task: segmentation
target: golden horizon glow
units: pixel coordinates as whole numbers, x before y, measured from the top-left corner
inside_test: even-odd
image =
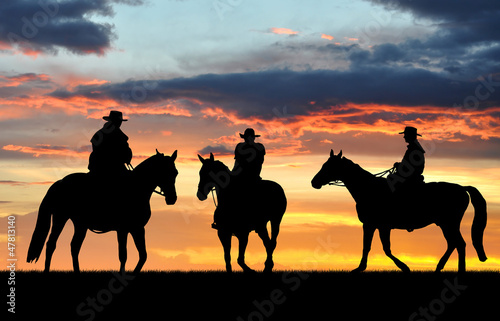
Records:
[[[357,218],[353,201],[346,189],[326,186],[319,190],[310,188],[310,180],[328,156],[301,156],[310,165],[295,167],[285,165],[296,162],[297,156],[276,156],[267,158],[263,171],[264,177],[276,180],[285,188],[289,202],[288,210],[283,219],[275,257],[276,269],[329,270],[349,270],[356,267],[361,257],[362,239],[361,224]],[[195,193],[200,165],[199,160],[186,156],[176,165],[180,173],[177,182],[178,201],[176,205],[166,207],[161,197],[153,196],[152,203],[153,216],[146,229],[149,257],[144,270],[224,270],[222,249],[215,232],[210,227],[214,206],[210,199],[203,202],[196,200]],[[500,199],[496,194],[495,177],[500,177],[500,169],[455,166],[450,168],[443,167],[427,169],[429,180],[456,178],[456,182],[476,185],[489,202],[489,219],[484,239],[488,261],[480,263],[470,242],[470,226],[474,210],[470,204],[462,225],[462,231],[468,245],[467,269],[490,270],[499,269],[500,253],[494,245],[500,238]],[[392,237],[393,253],[413,270],[433,270],[446,247],[441,231],[434,226],[412,232],[394,231]],[[80,258],[80,264],[84,270],[107,269],[117,269],[119,265],[115,232],[99,235],[88,233]],[[44,254],[36,265],[22,262],[27,249],[36,218],[36,213],[17,216],[20,223],[26,217],[18,242],[19,267],[24,270],[43,270]],[[54,270],[72,270],[69,245],[72,234],[72,223],[67,225],[59,241],[52,266]],[[379,239],[375,236],[367,270],[389,269],[396,270],[395,264],[383,253]],[[246,255],[248,264],[257,269],[262,269],[265,253],[262,243],[255,233],[251,233],[250,241]],[[375,170],[378,162],[372,158],[346,155],[355,161],[372,164],[364,168]],[[133,242],[129,240],[129,256],[127,267],[132,269],[138,259]],[[39,185],[33,199],[33,212],[49,186]],[[445,270],[457,270],[456,254],[452,254]],[[233,268],[237,270],[237,240],[233,239]],[[8,185],[12,191],[36,187]],[[487,177],[493,177],[491,183],[476,184]],[[217,157],[229,164],[232,156]],[[0,243],[5,241],[5,234],[0,232]],[[456,176],[459,171],[464,173],[463,179]],[[1,213],[4,218],[9,214]]]

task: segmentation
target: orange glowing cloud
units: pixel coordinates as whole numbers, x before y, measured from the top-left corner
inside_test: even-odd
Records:
[[[15,145],[10,144],[2,147],[3,150],[20,152],[22,153],[31,154],[35,157],[40,157],[41,155],[48,156],[58,156],[81,157],[88,157],[90,151],[86,150],[74,150],[70,149],[66,146],[53,146],[46,144],[38,144],[34,147]]]
[[[3,51],[12,49],[12,47],[9,43],[1,41],[0,42],[0,51]]]
[[[331,41],[332,39],[333,41],[334,37],[330,35],[324,34],[322,34],[321,37],[322,39],[326,39]]]
[[[349,104],[342,107],[338,106],[329,110],[324,110],[312,112],[308,115],[295,116],[296,121],[286,126],[295,137],[302,136],[305,131],[316,132],[325,132],[335,134],[352,131],[371,132],[379,132],[391,135],[398,132],[403,124],[418,127],[421,131],[426,133],[426,138],[442,140],[442,139],[451,140],[457,132],[469,136],[479,136],[483,139],[496,138],[500,137],[500,120],[494,115],[499,112],[500,108],[493,108],[483,111],[478,110],[466,111],[455,109],[426,106],[420,106],[413,108],[405,106],[398,106],[367,104],[359,105]],[[395,115],[393,119],[382,119],[377,115],[381,113],[391,113]],[[419,116],[412,120],[401,120],[401,115],[410,118],[414,114]]]
[[[171,136],[173,132],[172,131],[164,130],[165,131],[161,131],[162,136]]]
[[[2,81],[2,86],[5,87],[16,87],[24,83],[35,81],[50,81],[50,76],[49,76],[45,74],[25,73],[27,74],[22,74],[14,76],[6,76],[0,75],[0,81]]]
[[[34,59],[36,59],[42,52],[43,51],[34,49],[28,45],[24,44],[18,44],[17,49],[14,47],[9,43],[0,41],[0,51],[5,51],[9,53],[10,54],[20,54],[28,56],[30,56]]]
[[[270,31],[275,34],[282,34],[291,35],[295,35],[299,33],[298,31],[293,31],[292,29],[284,28],[280,28],[272,27],[271,29],[270,27]]]
[[[500,111],[500,107],[483,110],[466,110],[429,106],[420,106],[416,107],[370,104],[345,104],[310,112],[304,115],[289,115],[285,118],[276,117],[268,119],[262,119],[257,116],[241,117],[235,112],[229,112],[219,107],[202,109],[203,117],[212,117],[219,121],[228,122],[231,126],[238,125],[253,126],[267,139],[277,144],[281,142],[286,145],[293,140],[297,140],[307,132],[316,133],[340,134],[348,132],[379,133],[394,135],[401,131],[401,126],[414,126],[425,133],[426,139],[454,141],[460,141],[455,135],[478,136],[482,139],[500,138],[500,121],[496,115]],[[220,144],[233,143],[232,139],[221,139],[213,141]],[[294,147],[298,149],[303,148],[298,142],[294,142]]]

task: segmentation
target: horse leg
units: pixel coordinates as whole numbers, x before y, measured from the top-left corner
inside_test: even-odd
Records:
[[[447,242],[447,249],[446,251],[440,260],[436,268],[436,272],[440,272],[444,267],[448,260],[450,256],[457,246],[456,232],[454,232],[455,228],[449,227],[445,227],[441,226],[442,231],[445,238]]]
[[[276,238],[272,241],[269,237],[267,227],[264,226],[263,228],[258,230],[257,232],[260,238],[261,238],[266,249],[267,254],[267,258],[265,262],[265,267],[264,272],[271,272],[274,265],[273,259],[272,257],[274,250],[276,246]]]
[[[371,249],[371,245],[374,233],[376,229],[374,226],[363,224],[363,253],[361,261],[359,265],[356,269],[355,269],[350,272],[361,272],[365,270],[367,266],[368,255]]]
[[[127,242],[128,232],[122,231],[118,230],[120,231],[117,231],[117,235],[119,251],[120,268],[120,272],[123,274],[125,271],[125,267],[127,259]]]
[[[134,270],[134,274],[138,274],[141,270],[145,263],[147,259],[147,253],[145,239],[145,231],[144,227],[140,228],[140,229],[132,231],[131,234],[139,254],[139,260]]]
[[[51,232],[48,240],[46,246],[46,253],[45,268],[44,272],[49,272],[52,256],[55,250],[57,240],[65,225],[67,221],[67,219],[63,219],[58,216],[54,215],[53,218],[53,224]]]
[[[218,230],[218,236],[223,247],[224,253],[224,258],[226,266],[226,270],[229,274],[230,273],[232,272],[231,261],[231,257],[230,253],[231,247],[231,242],[232,234]]]
[[[74,272],[79,273],[80,271],[78,258],[81,247],[84,240],[87,232],[87,228],[78,226],[75,225],[75,228],[74,235],[71,242],[71,252],[73,263]]]
[[[248,242],[249,232],[245,232],[243,233],[239,233],[236,235],[239,241],[239,253],[237,261],[240,266],[243,270],[245,272],[255,272],[255,271],[246,265],[244,255],[245,257],[245,253]]]
[[[390,235],[391,229],[387,228],[382,228],[384,229],[379,229],[379,234],[383,247],[383,249],[386,255],[393,260],[396,265],[404,272],[410,272],[410,270],[408,266],[393,255],[392,254],[391,250]]]
[[[466,247],[466,243],[462,236],[460,232],[460,230],[458,230],[456,238],[457,238],[457,242],[458,262],[458,273],[462,273],[466,271],[466,257],[465,253]]]

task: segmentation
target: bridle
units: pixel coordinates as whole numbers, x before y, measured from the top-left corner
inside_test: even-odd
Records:
[[[393,174],[397,168],[393,167],[391,168],[375,174],[372,174],[376,177],[383,177],[386,175]],[[338,186],[341,187],[345,187],[346,185],[340,180],[336,180],[329,182],[328,185]]]

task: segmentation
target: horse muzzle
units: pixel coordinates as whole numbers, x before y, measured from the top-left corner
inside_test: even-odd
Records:
[[[320,183],[318,179],[314,178],[313,179],[311,182],[312,187],[316,189],[321,189],[324,184]]]

